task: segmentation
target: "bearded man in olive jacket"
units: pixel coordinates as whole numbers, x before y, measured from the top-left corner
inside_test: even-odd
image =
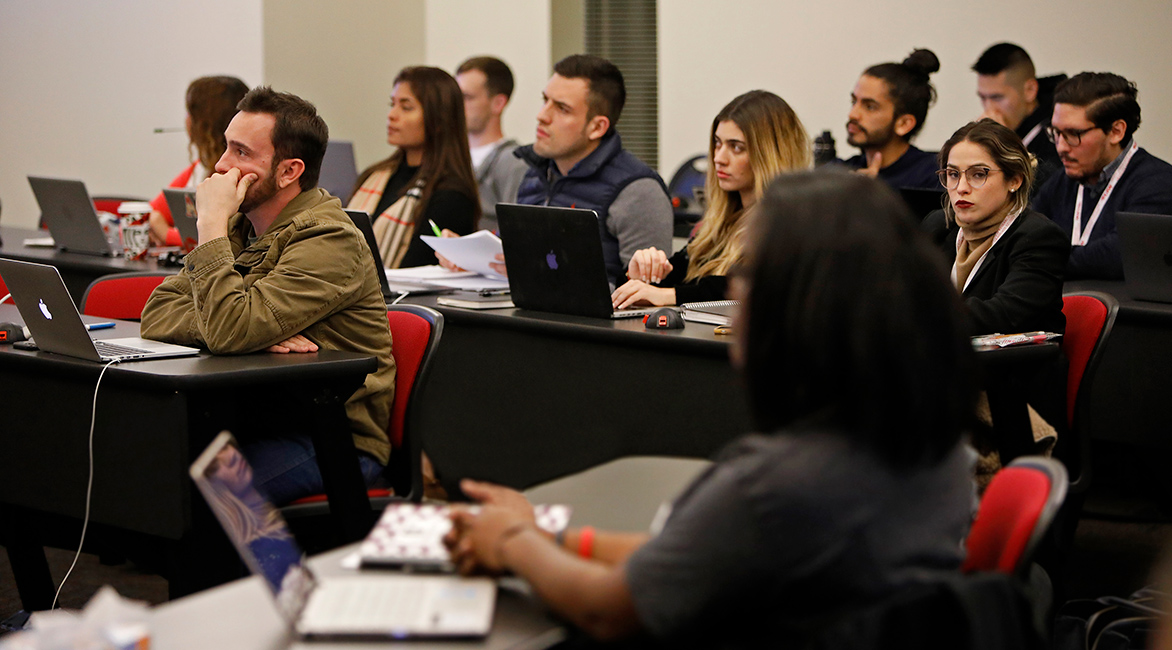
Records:
[[[343,211],[338,200],[316,186],[329,132],[313,105],[296,96],[260,86],[247,93],[226,130],[227,150],[214,169],[216,173],[201,183],[196,190],[198,246],[187,255],[181,272],[165,281],[152,294],[142,314],[142,333],[147,338],[203,347],[216,354],[316,352],[319,348],[360,352],[378,358],[378,367],[345,404],[363,474],[369,484],[376,480],[389,458],[390,444],[386,433],[396,378],[384,301],[368,245]],[[280,405],[257,401],[256,410],[275,424],[264,438],[241,439],[243,450],[254,468],[254,483],[268,498],[279,505],[324,490],[308,432],[283,429],[278,416],[288,410]],[[294,404],[307,396],[289,395]]]

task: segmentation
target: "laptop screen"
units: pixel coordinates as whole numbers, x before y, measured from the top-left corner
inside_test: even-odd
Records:
[[[253,574],[262,576],[275,597],[280,613],[290,621],[295,621],[304,607],[304,603],[315,585],[314,577],[303,565],[303,555],[278,510],[256,490],[253,480],[253,471],[231,434],[223,431],[192,465],[191,475],[228,536]]]

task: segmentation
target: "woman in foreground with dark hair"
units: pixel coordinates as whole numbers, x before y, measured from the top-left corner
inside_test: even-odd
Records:
[[[972,455],[961,438],[973,406],[971,346],[962,326],[957,296],[939,267],[938,254],[912,226],[901,200],[880,182],[848,173],[797,173],[780,176],[767,190],[750,230],[743,265],[729,285],[742,306],[734,321],[733,363],[744,376],[756,433],[735,441],[677,500],[661,532],[654,536],[570,530],[558,541],[536,529],[531,505],[515,490],[464,480],[462,490],[483,505],[479,513],[457,510],[446,543],[464,573],[511,571],[527,580],[550,608],[594,637],[605,639],[648,635],[669,645],[760,647],[783,638],[797,646],[835,618],[880,601],[897,589],[957,570],[973,506]]]
[[[445,71],[434,67],[414,66],[402,69],[394,79],[387,125],[387,142],[398,148],[391,156],[362,172],[348,209],[365,211],[370,216],[383,261],[389,269],[430,265],[436,262],[435,252],[420,239],[420,235],[433,233],[431,223],[458,236],[474,233],[480,214],[477,184],[472,169],[466,129],[463,95],[455,79]]]

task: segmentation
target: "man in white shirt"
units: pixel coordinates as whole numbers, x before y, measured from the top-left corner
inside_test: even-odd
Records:
[[[466,60],[457,69],[456,78],[464,97],[465,112],[472,162],[478,182],[482,212],[480,223],[482,229],[497,230],[495,207],[497,202],[515,202],[518,188],[528,168],[525,162],[511,154],[518,144],[514,139],[505,139],[501,124],[502,114],[509,101],[514,85],[512,72],[504,62],[494,57],[478,56]]]

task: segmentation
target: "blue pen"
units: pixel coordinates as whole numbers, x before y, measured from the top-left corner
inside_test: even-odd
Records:
[[[86,329],[90,331],[108,329],[115,328],[115,322],[99,322],[97,323],[86,324]]]

